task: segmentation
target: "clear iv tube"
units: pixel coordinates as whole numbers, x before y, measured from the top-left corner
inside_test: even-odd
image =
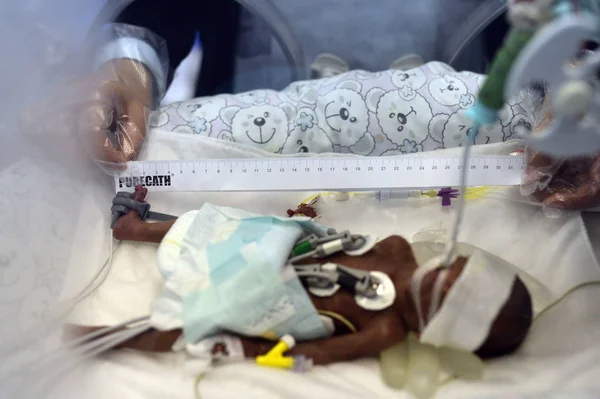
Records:
[[[308,69],[306,68],[304,54],[300,42],[290,28],[290,24],[287,19],[278,9],[271,0],[237,0],[241,5],[245,7],[258,17],[263,19],[267,24],[272,34],[276,39],[288,62],[291,72],[292,81],[303,80],[308,79]]]
[[[506,11],[508,7],[505,3],[498,0],[488,0],[480,5],[466,21],[462,24],[451,38],[444,53],[443,61],[454,67],[457,61],[469,44],[495,20],[501,16]]]
[[[463,152],[460,180],[460,193],[458,201],[458,207],[454,227],[449,241],[446,248],[444,265],[448,267],[451,265],[456,247],[460,229],[464,215],[464,210],[466,202],[466,192],[467,166],[471,148],[471,143],[472,137],[468,135]],[[473,131],[478,132],[478,128]]]

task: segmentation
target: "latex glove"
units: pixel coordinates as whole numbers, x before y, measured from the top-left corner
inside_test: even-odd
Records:
[[[557,159],[528,148],[525,152],[527,164],[520,191],[524,195],[531,195],[543,204],[547,209],[570,210],[582,210],[595,207],[600,205],[600,154],[590,156],[568,159]],[[553,122],[552,112],[547,111],[538,125],[537,129],[543,129]]]
[[[67,85],[58,90],[56,94],[31,107],[21,115],[21,128],[24,134],[48,151],[58,146],[58,153],[81,152],[105,166],[123,168],[125,162],[135,160],[143,147],[146,135],[146,123],[152,101],[152,80],[150,72],[143,64],[129,59],[119,59],[106,64],[93,75]]]
[[[558,160],[528,149],[526,153],[527,161],[527,166],[521,190],[524,195],[531,195],[541,202],[545,207],[563,210],[582,210],[595,207],[600,205],[600,155],[566,160]]]
[[[91,146],[92,152],[97,160],[106,162],[110,164],[120,164],[136,159],[143,146],[146,135],[146,124],[152,99],[151,75],[143,64],[131,60],[123,59],[106,64],[95,81],[95,86],[92,92],[92,100],[82,109],[79,124],[80,133],[84,135],[88,134],[92,137]]]

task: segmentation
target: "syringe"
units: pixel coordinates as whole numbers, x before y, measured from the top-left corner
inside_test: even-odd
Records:
[[[397,199],[409,199],[432,198],[437,198],[439,190],[430,190],[426,191],[418,190],[396,189],[389,189],[387,190],[383,190],[368,192],[356,192],[354,195],[358,198],[374,198],[381,202],[386,202],[390,200]]]

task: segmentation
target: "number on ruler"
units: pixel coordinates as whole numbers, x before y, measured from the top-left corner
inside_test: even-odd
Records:
[[[331,166],[330,171],[334,172],[332,171],[335,171],[335,167],[332,167]]]
[[[399,167],[398,166],[394,166],[394,169],[392,170],[397,171],[399,170]]]
[[[381,171],[385,171],[386,169],[385,165],[384,167],[383,165],[381,168]]]
[[[496,168],[496,170],[501,170],[502,168],[502,166],[501,165],[497,165]]]
[[[409,171],[413,170],[412,166],[407,166],[406,170]]]
[[[305,172],[310,172],[310,168],[306,167],[305,170]]]
[[[359,166],[357,166],[356,169],[356,171],[361,171],[361,167]]]
[[[368,169],[368,171],[373,171],[373,167],[369,166]]]
[[[420,166],[419,169],[419,170],[423,170],[426,168],[424,166]]]
[[[470,169],[473,170],[477,169],[476,168],[476,165],[470,165]]]
[[[280,172],[284,172],[285,171],[284,168],[280,168],[279,170]]]
[[[242,169],[242,173],[247,173],[247,169]]]
[[[437,170],[438,169],[437,166],[433,165],[435,166],[432,166],[432,170]]]
[[[485,170],[489,169],[489,166],[488,165],[484,165],[483,168]]]
[[[267,168],[267,172],[270,173],[271,173],[272,170],[269,168]]]
[[[449,170],[450,168],[450,166],[449,165],[445,165],[445,170]]]
[[[348,168],[347,167],[343,167],[343,171],[348,171]]]

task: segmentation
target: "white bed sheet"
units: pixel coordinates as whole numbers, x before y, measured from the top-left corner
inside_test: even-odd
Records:
[[[436,398],[519,398],[550,397],[549,392],[565,392],[566,397],[584,397],[585,392],[600,392],[600,347],[597,342],[600,337],[600,288],[590,287],[578,291],[536,322],[527,341],[519,353],[487,364],[484,381],[474,382],[454,381],[441,388]],[[576,215],[558,219],[544,219],[539,209],[513,202],[488,199],[470,202],[460,239],[499,255],[525,270],[547,286],[555,299],[571,287],[586,281],[600,280],[600,269],[592,251],[581,217]],[[307,375],[258,368],[250,363],[224,366],[210,373],[199,385],[205,398],[359,398],[365,397],[394,398],[408,397],[404,393],[387,389],[380,379],[376,360],[361,361],[318,368]],[[56,393],[60,397],[80,397],[83,391],[88,398],[193,398],[193,377],[186,376],[183,368],[184,358],[181,354],[151,355],[124,352],[109,355],[77,371]],[[124,243],[117,248],[111,272],[101,288],[78,307],[72,318],[73,322],[101,325],[111,324],[151,312],[151,302],[162,285],[155,266],[156,245]],[[398,202],[383,204],[355,200],[341,203],[325,202],[321,204],[322,222],[336,228],[376,233],[382,237],[398,233],[410,239],[419,233],[447,235],[454,218],[453,210],[443,209],[437,204]],[[148,199],[156,211],[179,214],[207,202],[240,207],[256,212],[282,215],[305,197],[307,193],[245,193],[241,194],[153,193]],[[95,191],[80,222],[86,229],[84,252],[74,253],[63,298],[69,298],[94,271],[81,267],[83,256],[102,262],[106,255],[109,194],[94,186]],[[146,159],[191,159],[205,157],[262,156],[261,152],[232,147],[222,148],[220,143],[195,137],[154,132],[145,155]],[[505,145],[474,149],[480,152],[494,153],[509,148]]]

